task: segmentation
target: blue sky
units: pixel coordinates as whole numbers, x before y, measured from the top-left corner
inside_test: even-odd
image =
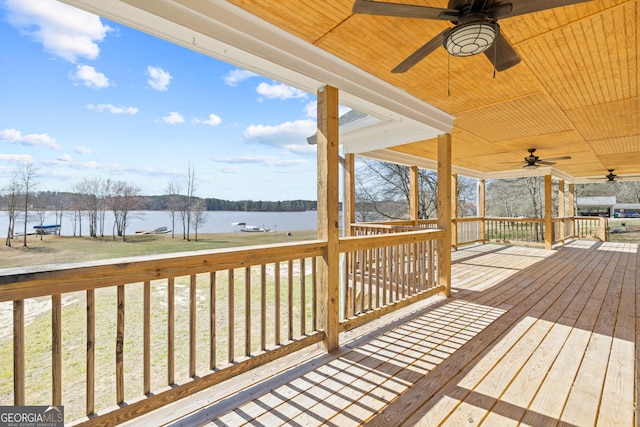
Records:
[[[190,163],[195,170],[199,185],[196,195],[232,200],[249,199],[259,200],[316,199],[316,149],[305,142],[316,129],[316,94],[309,94],[52,0],[0,0],[0,188],[5,186],[10,172],[30,161],[39,171],[39,190],[69,191],[85,177],[100,177],[131,182],[139,186],[143,195],[162,194],[170,181],[182,182]]]

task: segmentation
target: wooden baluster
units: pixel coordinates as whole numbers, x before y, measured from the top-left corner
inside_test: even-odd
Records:
[[[167,372],[167,384],[170,386],[175,383],[175,279],[171,277],[168,278],[167,295]]]
[[[245,348],[244,350],[245,356],[250,356],[251,352],[251,267],[247,266],[245,269],[245,310],[244,308],[245,316]]]
[[[116,338],[116,352],[115,356],[116,360],[116,403],[119,405],[124,402],[124,347],[125,321],[125,289],[124,285],[119,285],[117,288],[117,315]]]
[[[317,332],[318,328],[317,307],[317,300],[318,302],[317,293],[317,258],[313,256],[311,260],[312,262],[312,312],[312,330]]]
[[[196,376],[196,306],[196,275],[190,275],[189,298],[189,376],[193,378]]]
[[[89,416],[93,415],[95,411],[95,291],[91,289],[86,291],[86,371],[86,386],[85,393],[86,399],[85,410],[85,414]]]
[[[209,369],[213,371],[216,367],[216,356],[217,358],[216,339],[217,332],[216,325],[216,290],[217,282],[216,271],[210,272],[209,289],[209,365]]]
[[[288,307],[287,309],[288,319],[288,339],[290,342],[293,338],[293,261],[289,259],[288,264],[288,299],[287,303]]]
[[[274,337],[275,341],[275,344],[278,345],[281,343],[281,333],[280,335],[281,327],[280,323],[281,321],[281,299],[280,276],[280,263],[275,261],[275,272],[274,276],[275,288],[275,303],[274,301],[275,309],[274,317],[275,331]]]
[[[235,348],[234,344],[235,336],[235,312],[234,307],[235,303],[234,292],[234,281],[235,283],[234,270],[229,268],[228,273],[228,362],[231,363],[235,360]]]
[[[52,403],[56,406],[62,405],[62,313],[61,294],[51,294],[52,310]]]
[[[25,375],[24,331],[24,300],[15,300],[13,303],[13,360],[14,364],[13,368],[14,372],[14,405],[17,406],[25,405],[25,385],[24,381]]]
[[[261,277],[260,281],[261,287],[261,305],[260,312],[261,334],[260,346],[261,350],[265,351],[267,347],[266,327],[267,319],[267,286],[266,265],[262,263],[261,268]]]
[[[305,260],[303,257],[300,261],[300,300],[301,306],[300,311],[301,321],[300,325],[301,331],[301,335],[306,334],[306,289],[306,269]]]
[[[151,374],[151,351],[150,347],[151,337],[151,327],[150,323],[151,315],[151,289],[149,281],[145,281],[143,291],[143,394],[148,395],[151,390],[150,380]]]

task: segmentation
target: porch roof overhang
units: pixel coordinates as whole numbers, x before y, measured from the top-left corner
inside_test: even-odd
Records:
[[[221,60],[313,93],[326,84],[340,89],[340,103],[369,115],[373,120],[341,130],[343,152],[434,169],[437,156],[435,137],[443,133],[453,133],[452,161],[454,173],[485,179],[549,174],[569,182],[595,182],[589,178],[602,177],[613,167],[619,179],[640,173],[640,102],[638,96],[638,0],[597,0],[501,20],[501,30],[523,58],[520,64],[494,76],[491,65],[483,55],[466,58],[449,58],[444,49],[438,49],[406,73],[392,74],[389,70],[449,24],[437,21],[352,14],[352,0],[321,2],[313,0],[153,0],[61,0],[78,7]],[[520,167],[528,148],[536,148],[541,159],[569,155],[572,159],[529,171]],[[406,0],[402,2],[445,7],[444,0]]]

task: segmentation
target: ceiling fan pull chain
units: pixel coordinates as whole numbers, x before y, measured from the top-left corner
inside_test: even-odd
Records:
[[[451,94],[450,89],[450,55],[447,55],[448,62],[447,67],[447,88],[448,96],[449,98]]]
[[[494,64],[493,71],[493,79],[496,79],[496,74],[497,72],[496,67],[497,51],[497,41],[494,41],[493,45],[494,49],[494,55],[493,66]]]

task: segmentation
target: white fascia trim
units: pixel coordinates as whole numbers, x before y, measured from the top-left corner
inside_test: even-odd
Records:
[[[439,135],[433,130],[429,132],[422,129],[417,129],[402,123],[388,121],[386,122],[378,122],[361,128],[356,131],[343,135],[340,140],[345,153],[357,154],[400,145],[416,141],[432,139]]]
[[[342,104],[382,119],[405,123],[429,131],[435,130],[439,133],[451,133],[454,117],[361,70],[354,66],[224,0],[61,0],[67,3],[123,24],[200,52],[220,60],[255,72],[315,94],[318,89],[326,84],[339,88]]]
[[[382,149],[360,153],[356,155],[369,158],[376,160],[384,161],[409,166],[416,166],[422,169],[437,171],[437,161],[407,154],[387,149]],[[458,166],[452,165],[452,173],[471,178],[484,179],[484,174],[474,170]]]

